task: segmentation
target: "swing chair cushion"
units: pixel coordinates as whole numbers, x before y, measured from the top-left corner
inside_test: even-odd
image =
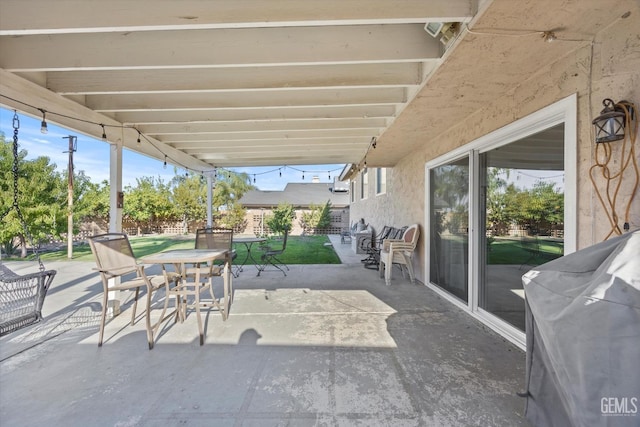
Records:
[[[26,326],[39,322],[42,318],[41,312],[46,293],[56,273],[54,270],[40,271],[23,275],[17,275],[0,263],[0,337]]]

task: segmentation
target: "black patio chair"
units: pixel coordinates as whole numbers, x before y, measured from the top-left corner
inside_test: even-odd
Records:
[[[271,265],[282,272],[286,277],[286,273],[281,266],[285,267],[287,271],[290,270],[288,266],[277,257],[280,256],[285,252],[289,230],[285,228],[283,239],[283,243],[281,248],[275,249],[269,246],[265,247],[264,251],[261,256],[262,265],[259,266],[257,276],[259,276],[265,270],[268,265]]]
[[[361,248],[367,253],[367,257],[361,260],[362,263],[364,263],[365,268],[378,269],[380,248],[383,240],[389,238],[390,233],[393,231],[393,228],[385,225],[380,233],[367,239],[363,239]]]

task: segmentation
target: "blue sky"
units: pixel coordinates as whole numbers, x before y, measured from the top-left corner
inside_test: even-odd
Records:
[[[68,140],[63,138],[72,135],[77,136],[77,150],[74,154],[75,171],[83,171],[94,183],[109,179],[109,145],[102,141],[53,124],[48,119],[48,134],[40,133],[41,119],[18,112],[20,122],[19,135],[19,147],[28,151],[28,159],[46,155],[61,171],[66,170],[68,161]],[[279,165],[267,167],[230,168],[235,171],[248,173],[253,181],[255,173],[255,185],[262,190],[282,190],[288,182],[311,182],[312,176],[318,176],[320,182],[333,182],[333,178],[339,175],[344,165],[339,163],[330,165],[294,165],[290,167]],[[123,186],[135,185],[137,178],[148,176],[159,177],[167,182],[174,177],[174,167],[169,165],[164,170],[163,162],[125,149],[123,153]],[[11,141],[13,137],[13,119],[14,111],[0,108],[0,131],[4,133],[6,141]],[[178,173],[185,173],[185,169],[178,169]],[[302,176],[304,170],[304,181]]]

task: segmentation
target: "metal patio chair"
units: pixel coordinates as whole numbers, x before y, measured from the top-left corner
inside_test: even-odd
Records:
[[[271,247],[266,247],[261,257],[262,265],[259,266],[257,276],[260,276],[261,272],[265,271],[266,267],[269,265],[271,265],[282,272],[286,277],[286,273],[281,267],[281,266],[285,267],[287,271],[290,270],[288,266],[277,257],[282,255],[286,249],[287,241],[289,230],[285,228],[283,239],[283,243],[281,248],[275,249]]]
[[[135,295],[131,318],[131,326],[135,323],[136,312],[139,293],[141,288],[147,291],[145,317],[146,327],[149,349],[154,347],[154,336],[164,318],[168,304],[168,299],[169,282],[178,280],[177,274],[161,275],[147,275],[144,270],[144,265],[138,264],[133,252],[127,235],[123,233],[107,233],[88,238],[103,285],[103,299],[98,346],[102,347],[109,291],[130,290],[135,290]],[[166,289],[162,313],[156,324],[152,325],[150,316],[152,295],[162,288]],[[124,277],[135,272],[135,277],[128,279]]]
[[[233,300],[233,281],[231,276],[228,281],[223,280],[223,298],[221,306],[219,299],[215,296],[213,288],[213,278],[223,276],[224,272],[224,264],[222,265],[212,263],[208,265],[196,266],[187,268],[186,273],[186,277],[195,277],[196,269],[200,269],[200,280],[205,280],[209,282],[209,289],[212,299],[213,306],[217,307],[222,314],[223,320],[227,320],[230,307]],[[233,230],[225,228],[205,228],[196,230],[195,249],[208,249],[225,250],[229,251],[229,269],[233,276],[238,277],[233,274],[232,262],[237,256],[236,250],[232,248],[233,242]]]

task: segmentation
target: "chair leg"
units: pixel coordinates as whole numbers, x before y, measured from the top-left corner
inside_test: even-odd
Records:
[[[385,277],[385,285],[390,286],[391,277],[392,277],[393,264],[391,259],[386,263],[385,264],[385,269],[384,273]]]
[[[275,261],[279,264],[283,266],[288,270],[286,271],[290,271],[289,267],[283,262],[276,257],[274,255],[271,261]],[[274,265],[277,265],[272,262],[272,265],[276,266]]]
[[[195,283],[195,304],[197,320],[199,333],[200,343],[201,347],[204,343],[204,337],[203,324],[201,316],[200,305],[200,292],[204,289],[200,289],[200,283]]]
[[[282,272],[286,277],[286,273],[278,264],[274,263],[274,260],[285,267],[288,271],[290,270],[288,266],[284,263],[279,260],[274,256],[270,256],[266,257],[262,257],[263,265],[259,266],[257,276],[261,276],[260,275],[261,272],[265,271],[267,265],[271,265]]]
[[[137,305],[138,301],[139,293],[140,288],[138,286],[135,291],[135,294],[133,307],[131,321],[131,326],[133,326],[135,321],[135,317],[137,309]]]
[[[236,276],[232,275],[233,268],[231,264],[229,266],[229,273],[232,273],[228,275],[229,279],[228,291],[230,300],[229,304],[230,306],[233,302],[234,295],[233,288],[233,278],[238,276]]]
[[[223,320],[227,320],[231,303],[232,283],[233,275],[232,277],[230,266],[226,263],[223,270],[223,306]]]
[[[151,325],[150,312],[151,314],[151,298],[152,294],[151,289],[147,289],[147,304],[145,316],[146,326],[148,339],[149,349],[153,349],[154,343],[153,331]]]
[[[415,276],[412,263],[412,259],[409,257],[405,256],[406,267],[409,275],[410,281],[413,284],[415,284]]]
[[[103,337],[105,325],[108,299],[108,292],[105,291],[103,297],[102,309],[99,335],[99,339],[98,346],[101,347],[103,342]]]
[[[288,266],[287,265],[281,262],[274,256],[268,260],[269,264],[270,264],[282,272],[283,272],[284,276],[286,276],[286,272],[277,264],[274,261],[274,260],[280,264],[281,264],[289,270]]]
[[[153,328],[153,336],[156,336],[160,326],[165,319],[165,315],[168,308],[169,296],[170,298],[169,291],[169,282],[165,282],[165,299],[162,312],[159,319]]]

